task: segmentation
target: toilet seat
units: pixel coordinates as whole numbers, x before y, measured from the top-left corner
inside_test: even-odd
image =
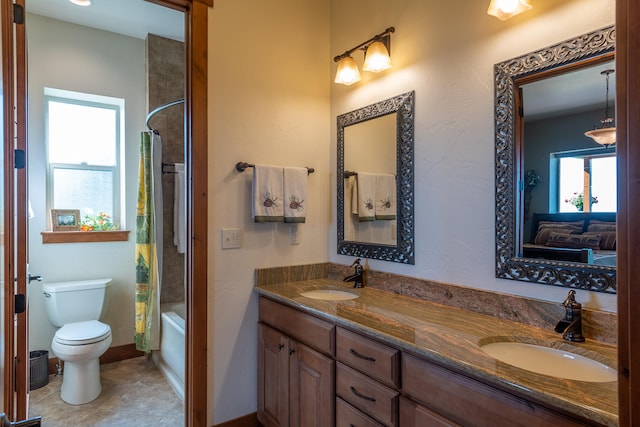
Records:
[[[109,325],[103,323],[96,320],[91,320],[66,324],[59,329],[56,333],[54,339],[57,343],[65,345],[76,346],[91,344],[104,340],[112,334]]]

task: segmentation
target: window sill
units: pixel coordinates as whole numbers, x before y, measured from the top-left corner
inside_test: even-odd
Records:
[[[115,231],[49,231],[41,232],[43,244],[64,243],[106,242],[123,241],[128,241],[129,230],[117,230]]]

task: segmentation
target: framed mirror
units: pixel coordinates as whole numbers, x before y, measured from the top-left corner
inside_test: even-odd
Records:
[[[409,264],[414,263],[414,93],[413,91],[337,116],[337,254]]]
[[[601,145],[583,135],[603,119],[605,111],[605,78],[614,72],[615,27],[610,26],[495,65],[495,165],[496,277],[609,293],[616,293],[615,232],[616,228],[615,145]],[[596,166],[592,159],[603,160],[612,165],[613,180],[597,191]],[[572,161],[578,183],[567,184]],[[582,99],[576,102],[571,94],[595,96],[597,101]],[[571,104],[554,110],[553,106],[564,102]],[[581,86],[586,81],[598,81],[597,85]],[[601,200],[606,196],[613,196],[613,202]],[[615,94],[615,84],[611,93]]]

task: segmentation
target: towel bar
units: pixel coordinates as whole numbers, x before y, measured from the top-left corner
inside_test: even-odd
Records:
[[[252,168],[256,165],[245,162],[239,162],[237,163],[236,163],[235,167],[238,172],[243,172],[248,168]],[[306,167],[308,174],[314,173],[314,168]]]

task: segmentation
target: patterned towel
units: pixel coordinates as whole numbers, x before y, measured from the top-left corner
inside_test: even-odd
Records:
[[[394,175],[386,174],[376,175],[375,194],[375,220],[392,220],[396,219],[396,181]]]
[[[304,223],[306,217],[307,183],[308,173],[306,168],[292,167],[284,167],[284,223]]]
[[[255,165],[253,169],[253,193],[252,214],[255,222],[259,223],[270,222],[283,222],[284,218],[284,205],[285,201],[283,195],[283,167],[264,165]]]

